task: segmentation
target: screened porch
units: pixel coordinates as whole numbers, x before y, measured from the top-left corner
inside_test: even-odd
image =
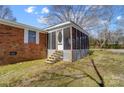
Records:
[[[44,30],[48,31],[47,32],[48,48],[48,52],[47,50],[48,57],[55,53],[56,51],[60,51],[63,52],[63,60],[66,61],[72,62],[77,60],[87,55],[88,51],[89,45],[88,33],[80,27],[80,26],[73,22],[69,21],[64,23],[63,23],[50,27]]]
[[[84,33],[78,29],[74,27],[62,27],[64,28],[56,29],[53,31],[48,32],[48,39],[47,37],[48,41],[48,50],[75,50],[88,49],[89,47],[89,42],[88,35]]]

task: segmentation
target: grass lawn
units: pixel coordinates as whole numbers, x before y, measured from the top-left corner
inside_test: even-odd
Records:
[[[47,86],[51,87],[50,86],[56,87],[54,86],[62,87],[60,86],[76,87],[80,86],[81,87],[83,86],[88,87],[88,86],[92,87],[99,86],[96,82],[96,81],[100,82],[100,81],[97,75],[89,58],[93,58],[96,66],[103,78],[105,83],[105,86],[124,86],[124,54],[114,53],[107,51],[103,50],[105,51],[95,50],[92,55],[84,58],[72,63],[70,62],[60,62],[53,64],[48,64],[44,62],[46,60],[37,60],[20,63],[9,65],[4,66],[0,66],[0,86]],[[91,79],[90,77],[86,75],[86,73],[93,77],[96,80]]]

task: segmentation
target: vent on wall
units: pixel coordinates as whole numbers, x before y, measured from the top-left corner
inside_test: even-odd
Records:
[[[17,52],[15,51],[10,51],[9,54],[11,56],[16,56],[17,54]]]

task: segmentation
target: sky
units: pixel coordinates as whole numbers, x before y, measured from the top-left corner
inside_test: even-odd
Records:
[[[17,22],[24,23],[25,24],[34,26],[40,28],[45,28],[45,25],[41,24],[44,20],[41,18],[46,15],[50,12],[50,6],[44,6],[46,5],[41,6],[27,5],[14,5],[9,7],[11,8],[11,9],[13,13],[13,16],[16,17],[17,21]]]
[[[46,28],[46,26],[47,25],[41,24],[45,22],[44,16],[50,13],[50,8],[52,7],[45,5],[39,5],[41,6],[35,5],[37,6],[33,5],[11,5],[10,7],[13,13],[14,17],[16,17],[17,21],[18,22],[23,23],[25,24],[34,26],[40,28]],[[113,18],[113,22],[110,26],[110,29],[115,29],[116,27],[117,26],[113,23],[117,20],[121,20],[122,19],[122,15],[121,11],[116,10],[114,11],[115,13],[113,14],[116,14],[114,20]],[[114,7],[119,7],[117,6],[116,6]]]

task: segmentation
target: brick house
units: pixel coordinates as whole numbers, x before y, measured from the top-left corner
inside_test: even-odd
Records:
[[[80,58],[81,58],[87,54],[87,51],[89,47],[88,44],[88,34],[80,27],[76,24],[72,22],[67,22],[50,27],[43,30],[35,27],[19,23],[6,20],[0,19],[0,65],[8,64],[12,64],[18,62],[28,60],[39,59],[44,58],[48,58],[47,62],[49,61],[53,62],[57,61],[57,60],[54,55],[57,54],[57,51],[61,51],[62,52],[61,59],[65,61],[74,61]],[[53,55],[53,59],[52,57]]]

